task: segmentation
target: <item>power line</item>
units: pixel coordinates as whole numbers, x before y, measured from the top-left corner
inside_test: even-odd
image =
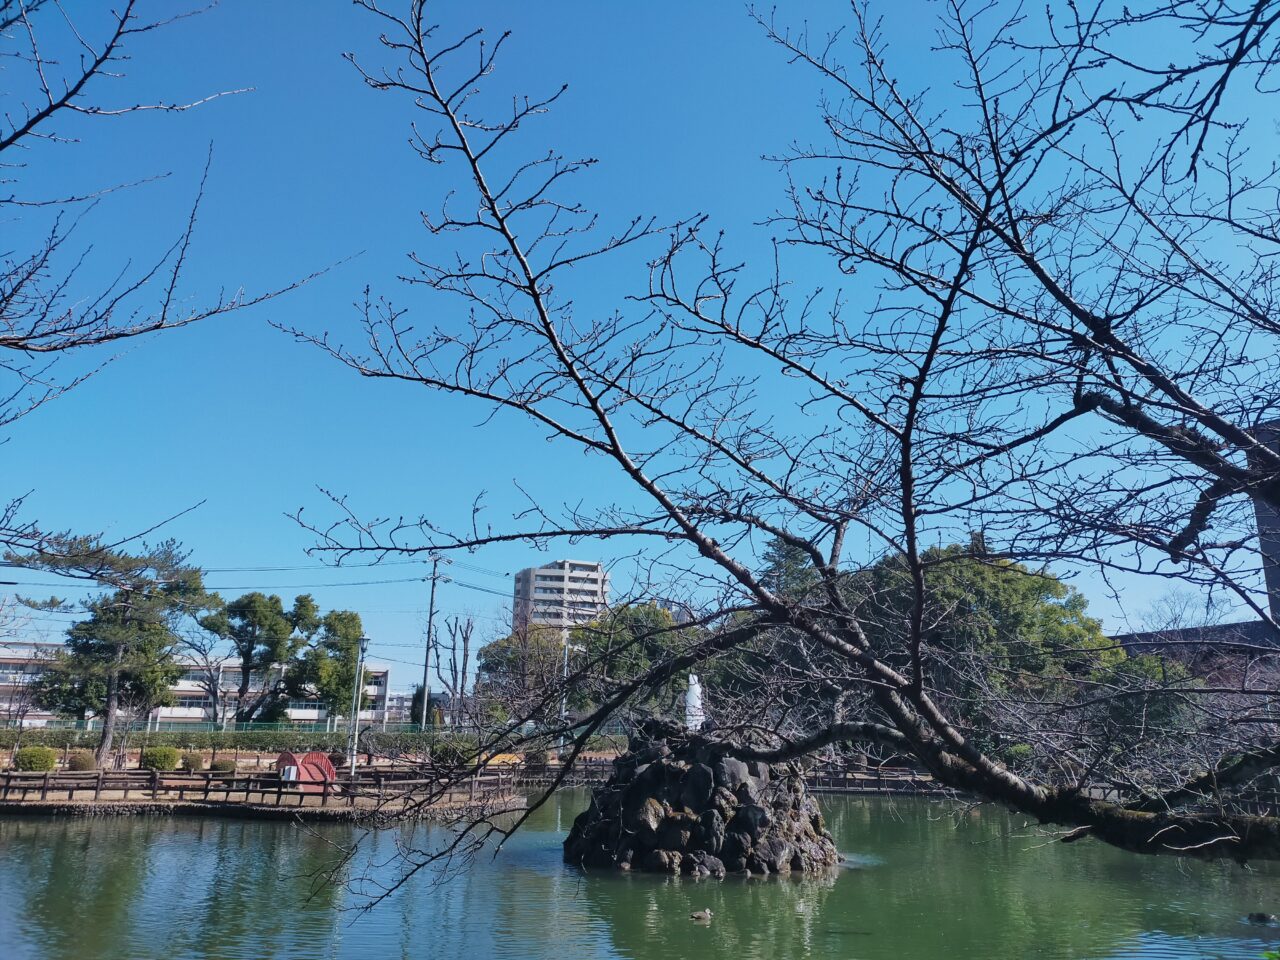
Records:
[[[344,586],[361,586],[424,582],[430,578],[424,577],[410,577],[367,581],[339,581],[323,583],[271,584],[214,585],[210,584],[204,585],[204,589],[233,591],[241,590],[282,589],[317,589]],[[63,589],[74,588],[90,590],[101,589],[112,589],[107,585],[94,583],[40,582],[7,584],[17,588],[28,588],[33,587]]]
[[[419,582],[425,582],[430,579],[429,575],[421,577],[391,578],[376,580],[342,581],[311,583],[216,585],[206,583],[205,590],[309,589],[343,586],[364,586]],[[204,569],[203,573],[326,571],[339,571],[356,567],[398,566],[430,562],[423,560],[415,560],[338,566],[225,567]],[[10,583],[6,585],[18,588],[93,589],[109,589],[108,585],[76,579],[69,581]],[[450,564],[474,573],[506,579],[509,574],[450,559]],[[504,596],[508,593],[477,585],[464,583],[444,577],[443,582],[459,582],[460,586]],[[60,576],[56,571],[40,571]]]
[[[201,569],[207,573],[268,572],[290,572],[371,568],[386,566],[400,566],[426,564],[431,563],[431,556],[420,558],[401,560],[383,560],[364,563],[315,564],[284,566],[259,566],[207,567]],[[510,576],[509,572],[497,571],[450,557],[446,561],[456,567],[480,574],[501,578]]]
[[[445,582],[451,583],[464,588],[469,589],[510,599],[512,595],[510,592],[497,590],[479,585],[469,583],[452,578],[445,578]]]

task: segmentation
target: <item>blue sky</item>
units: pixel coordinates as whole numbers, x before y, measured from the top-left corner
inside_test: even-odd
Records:
[[[427,604],[422,565],[326,571],[303,553],[315,540],[285,515],[301,507],[318,519],[328,514],[319,486],[345,495],[363,516],[428,512],[441,526],[466,527],[475,495],[487,490],[491,519],[497,525],[520,503],[513,481],[533,492],[613,496],[613,480],[521,424],[501,418],[479,429],[483,411],[416,388],[363,381],[318,352],[296,344],[270,323],[351,335],[363,287],[397,294],[395,277],[409,268],[405,254],[427,243],[418,212],[438,205],[442,181],[406,146],[408,111],[402,101],[366,90],[341,54],[375,55],[375,21],[340,0],[224,0],[209,13],[175,24],[136,43],[126,77],[99,89],[108,103],[196,99],[221,90],[254,88],[182,114],[82,120],[67,131],[82,142],[34,154],[22,184],[32,196],[91,189],[165,172],[169,177],[106,198],[83,226],[82,239],[95,247],[82,279],[88,289],[135,257],[139,263],[163,250],[180,230],[211,143],[213,162],[185,288],[196,302],[239,287],[256,294],[338,263],[308,286],[254,310],[128,345],[84,386],[15,425],[5,448],[9,493],[31,490],[27,513],[52,527],[128,534],[205,501],[164,529],[185,543],[226,597],[254,588],[285,595],[311,591],[325,608],[353,608],[363,615],[376,659],[392,666],[395,688],[415,680]],[[770,233],[752,227],[772,213],[781,199],[782,175],[762,157],[815,132],[817,90],[810,75],[789,67],[738,2],[492,2],[437,5],[446,34],[476,25],[515,32],[494,83],[536,94],[568,82],[570,91],[539,134],[571,156],[591,155],[602,162],[581,184],[583,200],[618,221],[643,212],[668,220],[698,212],[762,245]],[[456,570],[456,578],[507,595],[506,574],[551,555],[512,545],[464,558],[484,570]],[[474,613],[495,631],[508,605],[501,596],[445,583],[438,598],[443,614]],[[580,294],[607,303],[644,274],[601,271]],[[928,45],[899,50],[898,69],[928,78]],[[32,624],[32,635],[57,639],[65,623],[51,617]],[[836,17],[843,3],[804,3],[804,16]],[[610,560],[609,544],[553,552]],[[350,580],[410,582],[340,586]],[[31,224],[4,224],[17,235]]]
[[[261,292],[351,257],[309,286],[251,311],[98,354],[116,359],[86,384],[14,426],[4,455],[20,466],[29,515],[55,527],[128,534],[203,500],[205,505],[166,526],[207,569],[316,565],[302,553],[314,540],[285,515],[301,506],[320,516],[327,509],[317,486],[346,494],[368,515],[429,510],[442,524],[466,524],[474,495],[485,489],[495,523],[517,499],[511,484],[584,493],[594,486],[577,454],[557,455],[537,433],[503,419],[478,430],[481,412],[408,387],[368,383],[270,327],[270,321],[312,330],[353,331],[353,304],[366,283],[394,293],[394,279],[425,238],[417,213],[438,203],[440,182],[406,145],[406,105],[363,88],[343,52],[373,53],[374,21],[342,2],[223,0],[215,9],[135,43],[126,77],[99,88],[107,101],[192,100],[223,89],[255,88],[184,113],[83,121],[69,128],[81,143],[43,151],[22,178],[30,195],[88,189],[165,172],[169,177],[104,199],[80,231],[95,246],[83,279],[88,288],[135,257],[135,264],[161,252],[180,230],[211,143],[214,157],[185,289],[197,303],[223,289]],[[702,211],[731,228],[747,227],[773,211],[781,181],[775,168],[760,158],[801,131],[817,95],[808,78],[786,66],[739,3],[493,3],[438,5],[444,31],[477,25],[515,32],[496,80],[533,93],[569,82],[570,92],[543,132],[567,153],[596,156],[602,163],[584,184],[588,201],[619,218],[648,211],[667,219]],[[207,580],[232,597],[249,586],[289,595],[307,589],[325,606],[361,611],[377,657],[392,663],[396,687],[411,682],[425,624],[426,588],[422,582],[343,587],[324,584],[421,576],[420,566],[398,565],[371,570],[211,572]],[[508,606],[501,597],[446,583],[438,594],[441,611],[501,618]],[[508,573],[540,558],[530,548],[506,547],[466,559],[490,571]],[[457,578],[506,594],[509,580],[473,571],[456,571]],[[65,624],[51,617],[32,624],[32,635],[56,639]],[[609,557],[609,552],[578,546],[567,553]]]

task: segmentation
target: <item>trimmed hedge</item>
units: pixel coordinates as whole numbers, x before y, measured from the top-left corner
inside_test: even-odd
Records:
[[[140,767],[157,771],[172,771],[177,768],[179,760],[179,752],[176,748],[169,746],[150,746],[142,749],[140,753]]]
[[[167,746],[186,751],[233,750],[269,752],[322,750],[326,752],[345,747],[349,735],[341,731],[331,733],[283,730],[279,731],[202,731],[130,732],[129,737],[130,745]],[[101,737],[101,730],[48,729],[36,728],[19,731],[13,728],[0,729],[0,748],[12,749],[18,742],[20,732],[22,744],[47,746],[59,749],[96,747]],[[403,735],[371,733],[366,738],[398,737]],[[427,734],[426,739],[433,739],[435,734]],[[422,734],[411,734],[418,739]]]
[[[0,748],[12,750],[20,742],[27,744],[61,749],[94,746],[98,741],[99,737],[96,732],[93,736],[87,737],[82,732],[73,730],[20,729],[9,727],[0,729]]]
[[[69,755],[67,762],[67,769],[71,771],[78,771],[82,772],[95,770],[97,766],[93,752],[86,749],[78,749],[72,751]]]
[[[234,759],[216,759],[211,762],[209,768],[210,772],[229,772],[233,773],[237,771],[237,764]]]
[[[184,770],[195,772],[203,771],[204,765],[203,754],[189,751],[183,754],[181,760],[181,765]]]
[[[431,746],[431,759],[437,764],[444,766],[469,766],[475,762],[478,750],[478,742],[475,737],[459,736],[452,736],[445,738],[441,738]]]
[[[273,753],[288,751],[303,753],[316,750],[328,753],[346,751],[349,735],[344,731],[324,732],[280,730],[276,731],[200,731],[132,732],[128,734],[131,747],[171,747],[183,752],[234,751]],[[380,756],[420,754],[433,748],[442,749],[447,754],[475,748],[475,736],[467,734],[460,735],[445,729],[424,733],[403,733],[369,730],[360,737],[360,752],[368,750]],[[19,731],[15,728],[0,728],[0,749],[12,749],[20,740],[23,745],[52,747],[60,751],[66,749],[95,749],[100,739],[100,730],[30,728]]]
[[[30,772],[44,772],[53,770],[56,766],[58,758],[58,752],[49,746],[28,746],[18,750],[14,756],[14,770]]]

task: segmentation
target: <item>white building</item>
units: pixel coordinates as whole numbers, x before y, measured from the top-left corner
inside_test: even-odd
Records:
[[[386,705],[386,718],[388,722],[397,723],[409,723],[416,722],[419,718],[411,716],[411,708],[414,695],[412,691],[394,691],[387,694]]]
[[[47,711],[39,709],[32,703],[30,684],[42,675],[50,662],[65,648],[58,643],[0,642],[0,725],[43,726],[59,718]],[[227,663],[218,667],[218,684],[226,716],[215,716],[205,669],[192,662],[177,658],[184,670],[172,686],[173,702],[170,706],[156,708],[144,719],[150,724],[201,723],[221,723],[234,717],[236,696],[242,673],[238,665]],[[379,723],[387,719],[388,669],[365,665],[365,690],[370,705],[360,713],[361,721]],[[324,723],[334,719],[320,703],[310,700],[293,700],[288,705],[288,721],[302,723]],[[251,688],[260,689],[260,681],[251,676]]]
[[[609,576],[600,563],[572,560],[559,560],[542,566],[527,568],[514,575],[513,622],[516,629],[537,625],[564,628],[596,619],[607,609],[609,594]]]
[[[174,696],[174,704],[153,710],[149,718],[157,723],[206,722],[224,722],[234,718],[238,704],[238,692],[242,675],[242,669],[234,662],[221,665],[218,671],[218,683],[224,716],[215,716],[206,671],[199,666],[178,658],[185,669],[171,689]],[[360,720],[368,722],[383,722],[387,717],[388,669],[366,664],[364,671],[364,689],[369,705],[360,711]],[[308,699],[295,699],[288,702],[286,713],[288,722],[305,723],[322,723],[347,714],[347,709],[332,715],[322,703]],[[262,689],[262,679],[256,673],[250,675],[250,691],[255,694]]]
[[[0,723],[15,726],[40,726],[52,718],[52,714],[36,708],[32,701],[32,683],[43,674],[45,667],[64,648],[61,643],[8,641],[0,643]]]

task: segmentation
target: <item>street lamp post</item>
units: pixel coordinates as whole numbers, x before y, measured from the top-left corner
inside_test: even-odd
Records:
[[[350,777],[354,782],[356,773],[356,760],[359,718],[359,712],[363,697],[363,683],[364,661],[370,641],[368,637],[361,637],[359,641],[355,688],[353,694],[349,739],[349,761]]]

